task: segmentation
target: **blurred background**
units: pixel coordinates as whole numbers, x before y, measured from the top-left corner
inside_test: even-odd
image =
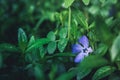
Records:
[[[64,0],[0,0],[0,45],[1,43],[0,47],[0,61],[2,65],[1,67],[0,65],[0,80],[35,80],[34,74],[30,74],[28,73],[32,73],[33,68],[30,68],[29,72],[24,71],[24,67],[25,67],[20,60],[22,58],[19,58],[20,54],[19,53],[21,52],[15,52],[15,50],[17,50],[12,47],[13,50],[10,49],[2,46],[6,44],[2,44],[3,43],[7,43],[11,44],[15,46],[18,46],[18,29],[21,28],[25,31],[29,39],[32,35],[36,38],[41,38],[46,37],[47,33],[51,31],[56,31],[56,32],[63,27],[67,27],[68,17],[68,9],[64,7],[63,2],[64,4]],[[87,34],[92,42],[91,41],[92,47],[97,50],[99,43],[104,43],[108,45],[109,46],[111,46],[113,39],[119,34],[120,30],[120,0],[90,0],[90,4],[86,6],[82,1],[83,0],[75,0],[73,4],[71,6],[72,16],[71,25],[72,29],[74,26],[78,32],[79,33],[73,34],[71,29],[71,35],[74,35],[76,40],[80,35],[85,34]],[[76,10],[83,12],[83,13],[87,19],[88,24],[92,24],[93,23],[95,27],[91,27],[88,32],[87,32],[85,28],[81,27],[79,30],[80,23],[79,25],[79,21],[75,22],[77,12]],[[51,64],[56,63],[58,67],[60,65],[61,72],[58,71],[58,72],[57,76],[63,72],[65,72],[71,67],[75,65],[72,61],[72,63],[64,64],[52,61],[51,60]],[[49,73],[50,69],[54,70],[54,67],[53,67],[49,69],[47,66],[48,72],[47,71],[47,69],[45,73]],[[68,47],[70,48],[65,50],[67,51],[68,49],[70,53],[71,47]],[[1,58],[1,53],[6,53],[2,56]],[[71,41],[73,41],[73,37],[71,36]],[[74,42],[69,42],[69,46],[70,44]],[[43,67],[44,69],[45,64],[44,62]],[[36,71],[38,68],[35,67]],[[6,49],[11,52],[6,51]],[[5,49],[4,51],[1,49]],[[9,47],[10,45],[7,44]],[[107,54],[107,49],[106,52]],[[55,79],[50,79],[53,80]]]

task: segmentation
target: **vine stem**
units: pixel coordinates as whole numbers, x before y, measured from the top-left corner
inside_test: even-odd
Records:
[[[71,8],[69,6],[69,10],[68,19],[68,40],[70,38],[70,34],[71,22]]]

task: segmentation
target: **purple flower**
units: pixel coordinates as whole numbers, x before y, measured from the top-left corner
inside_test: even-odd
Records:
[[[89,48],[89,43],[88,39],[85,35],[81,37],[81,39],[80,37],[78,41],[79,43],[73,45],[72,48],[72,52],[74,53],[78,53],[78,55],[76,56],[74,61],[77,63],[81,62],[84,58],[84,57],[88,56],[89,53],[93,52],[92,48],[90,46]]]

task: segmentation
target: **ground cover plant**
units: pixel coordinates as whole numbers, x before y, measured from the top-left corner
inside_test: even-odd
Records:
[[[120,80],[120,10],[120,0],[0,0],[0,80]]]

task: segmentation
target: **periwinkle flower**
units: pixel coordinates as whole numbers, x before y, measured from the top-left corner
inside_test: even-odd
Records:
[[[72,48],[72,52],[74,53],[78,53],[78,55],[76,56],[74,61],[77,63],[81,62],[84,58],[85,57],[89,55],[89,53],[93,52],[92,48],[90,46],[89,48],[89,43],[88,39],[85,35],[83,36],[80,38],[79,37],[78,43],[73,45]]]

